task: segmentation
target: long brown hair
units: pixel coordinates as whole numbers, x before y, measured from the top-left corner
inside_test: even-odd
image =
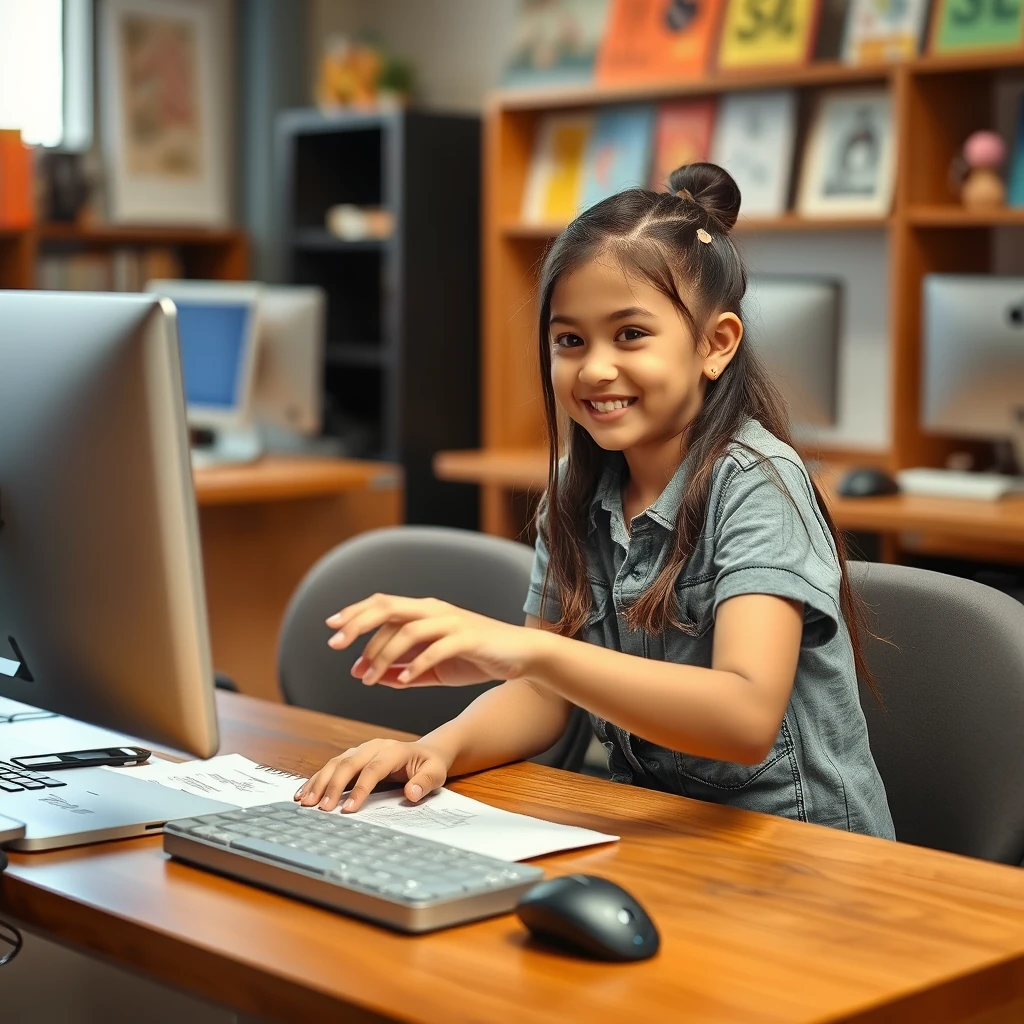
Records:
[[[565,462],[558,468],[562,451],[558,409],[552,385],[549,324],[552,294],[557,281],[602,254],[613,255],[629,274],[645,279],[671,300],[695,338],[704,339],[703,326],[715,312],[732,311],[738,316],[748,280],[743,260],[729,234],[740,209],[740,192],[733,178],[716,164],[698,163],[679,168],[670,176],[668,193],[629,188],[595,205],[576,218],[556,239],[543,262],[539,293],[539,354],[549,450],[548,485],[537,520],[551,554],[543,591],[555,587],[562,613],[554,628],[566,636],[580,633],[592,606],[585,547],[592,497],[607,456],[581,425],[569,420]],[[678,514],[671,550],[657,577],[626,613],[628,627],[658,634],[669,627],[682,628],[674,601],[674,586],[704,527],[715,465],[736,442],[736,434],[747,419],[755,419],[783,443],[793,444],[785,404],[748,341],[744,340],[719,378],[707,383],[702,408],[680,438],[691,468]],[[862,608],[852,592],[845,567],[846,546],[815,483],[811,487],[838,554],[841,573],[840,605],[851,639],[857,673],[879,696],[863,655],[862,638],[865,631]],[[784,495],[793,500],[770,460],[753,451]],[[696,308],[691,309],[682,296],[683,282]]]

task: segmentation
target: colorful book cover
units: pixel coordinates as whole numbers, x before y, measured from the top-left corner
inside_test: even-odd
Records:
[[[1012,207],[1024,207],[1024,97],[1021,98],[1018,114],[1016,136],[1013,142],[1013,151],[1009,165],[1007,198],[1008,205]]]
[[[625,106],[603,110],[597,115],[585,158],[581,205],[585,208],[629,187],[645,187],[648,183],[654,122],[654,109],[649,106]]]
[[[608,9],[608,0],[520,0],[517,21],[507,53],[502,85],[509,87],[520,87],[592,81],[596,56],[604,35]]]
[[[606,34],[598,56],[595,78],[599,83],[608,84],[678,80],[701,76],[706,69],[713,35],[716,29],[721,0],[612,0]]]
[[[682,165],[705,161],[709,158],[712,133],[715,119],[716,105],[714,99],[697,99],[667,102],[658,107],[656,118],[654,156],[649,186],[653,190],[665,190],[671,172]]]
[[[740,188],[743,214],[764,217],[778,216],[785,211],[789,197],[796,127],[797,99],[794,90],[774,91],[728,95],[721,101],[712,150],[712,159],[731,173]]]
[[[861,64],[906,60],[917,55],[926,24],[929,0],[851,0],[848,11],[843,46],[843,58],[846,63]]]
[[[540,123],[537,133],[523,201],[522,220],[527,223],[567,223],[576,215],[580,202],[584,154],[592,130],[593,115],[550,115]]]
[[[726,0],[717,64],[721,68],[740,68],[805,64],[811,59],[821,0]]]
[[[1020,46],[1024,40],[1024,4],[1019,0],[937,0],[933,21],[931,49],[932,53],[946,53],[973,50],[995,49]]]

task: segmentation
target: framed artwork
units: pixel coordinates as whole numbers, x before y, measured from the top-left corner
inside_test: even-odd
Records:
[[[894,131],[891,98],[887,88],[826,93],[820,97],[813,118],[804,154],[797,208],[799,213],[808,217],[880,217],[888,215],[891,208],[895,175]]]
[[[980,50],[1019,47],[1024,41],[1024,4],[1019,0],[936,0],[931,33],[931,53],[953,53],[968,50]]]
[[[712,146],[712,160],[729,171],[736,181],[742,196],[742,214],[758,217],[780,216],[788,205],[796,127],[797,99],[793,90],[774,91],[726,95],[721,101]]]
[[[222,0],[102,0],[98,7],[102,128],[109,220],[122,223],[170,223],[209,226],[226,224],[229,218],[227,170],[227,75],[222,58],[228,44],[225,29],[226,9]]]
[[[917,56],[926,27],[929,0],[851,0],[848,10],[843,42],[843,58],[846,63],[861,64],[905,60]]]
[[[822,0],[726,0],[720,36],[717,64],[721,68],[746,68],[770,66],[800,66],[811,60]]]

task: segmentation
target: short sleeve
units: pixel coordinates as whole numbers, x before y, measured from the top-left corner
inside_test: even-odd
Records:
[[[714,532],[715,611],[724,600],[744,594],[765,594],[803,602],[805,610],[805,643],[815,646],[833,639],[842,619],[839,603],[841,576],[839,562],[828,528],[820,514],[804,468],[785,458],[752,461],[749,465],[730,457],[722,469],[722,491],[716,504]]]
[[[549,551],[545,540],[546,528],[546,518],[542,510],[537,519],[537,534],[534,558],[527,598],[523,608],[524,613],[551,622],[557,622],[561,616],[560,604],[557,597],[553,580],[548,580],[548,591],[542,607],[542,593],[549,563]]]

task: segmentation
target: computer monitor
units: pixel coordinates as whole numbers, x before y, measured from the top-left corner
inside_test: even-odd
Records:
[[[174,305],[155,296],[0,291],[0,658],[0,695],[203,757],[214,755],[219,745],[213,679]]]
[[[829,426],[835,424],[837,416],[837,373],[841,285],[837,280],[814,277],[764,275],[750,277],[742,311],[746,334],[757,353],[765,363],[788,404],[791,418],[796,426]]]
[[[929,274],[923,278],[923,372],[922,425],[927,432],[1011,442],[1014,446],[1018,471],[1024,471],[1024,277],[991,275]]]

